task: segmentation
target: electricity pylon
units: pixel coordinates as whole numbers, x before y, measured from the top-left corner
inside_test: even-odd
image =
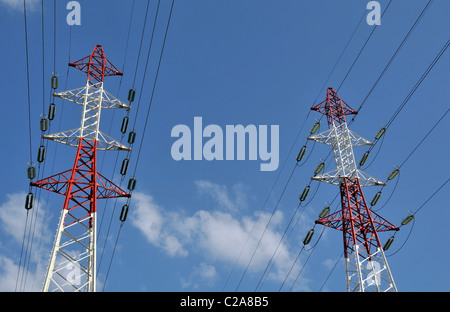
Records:
[[[104,78],[108,76],[123,75],[105,57],[102,46],[97,45],[91,55],[68,65],[78,69],[87,74],[87,81],[85,87],[53,94],[57,97],[82,105],[81,127],[79,128],[43,136],[44,138],[78,148],[72,169],[56,174],[44,179],[31,183],[31,186],[39,187],[65,196],[62,210],[42,291],[79,291],[96,292],[96,284],[97,199],[124,197],[131,197],[124,191],[97,171],[97,150],[131,150],[100,131],[100,120],[102,109],[107,108],[131,108],[107,92],[103,88]]]
[[[356,165],[353,150],[353,146],[369,145],[373,144],[348,129],[345,116],[358,113],[344,102],[332,88],[328,88],[326,100],[310,109],[326,115],[329,129],[307,139],[312,140],[332,146],[336,169],[330,172],[315,176],[312,179],[340,186],[341,209],[327,216],[316,220],[316,224],[320,224],[343,231],[344,251],[346,270],[346,281],[347,291],[397,291],[395,283],[378,236],[378,232],[397,230],[399,229],[371,210],[367,205],[362,190],[361,186],[386,185],[358,169]]]

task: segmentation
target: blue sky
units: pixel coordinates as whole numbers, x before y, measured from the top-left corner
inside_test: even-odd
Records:
[[[327,78],[366,8],[367,1],[230,0],[226,1],[187,0],[175,2],[169,31],[137,169],[137,187],[133,194],[129,218],[122,228],[106,284],[105,279],[120,224],[118,219],[121,203],[99,202],[99,217],[104,218],[99,233],[98,254],[102,259],[98,272],[99,290],[111,291],[254,291],[260,281],[262,291],[278,291],[291,267],[293,268],[281,291],[345,291],[345,274],[342,259],[327,279],[343,248],[341,232],[327,228],[319,239],[318,230],[310,245],[317,243],[313,253],[304,250],[293,267],[303,239],[326,202],[331,202],[339,190],[335,185],[321,184],[307,205],[296,216],[296,227],[290,227],[267,276],[263,274],[298,203],[298,196],[309,182],[315,167],[329,153],[329,147],[316,144],[305,164],[294,171],[295,159],[319,113],[308,111],[318,96],[318,101],[325,100],[326,92],[321,86],[338,88],[373,27],[362,21],[331,76]],[[125,100],[133,81],[146,5],[146,1],[136,0],[128,49],[125,55],[132,1],[81,1],[81,25],[69,27],[66,22],[66,1],[56,1],[56,54],[53,49],[53,1],[45,1],[45,68],[42,72],[41,18],[40,1],[29,0],[27,8],[33,158],[39,145],[39,123],[43,98],[42,78],[44,73],[44,105],[48,107],[54,56],[60,91],[85,86],[85,75],[72,68],[67,72],[68,59],[74,61],[89,55],[96,44],[103,45],[107,58],[125,73],[120,87],[121,77],[106,78],[105,89]],[[26,216],[23,205],[28,187],[26,169],[30,151],[29,143],[23,1],[1,0],[0,5],[0,23],[2,76],[0,85],[3,105],[0,212],[0,291],[15,290]],[[382,124],[389,120],[449,38],[449,1],[435,0],[369,97],[350,128],[371,141]],[[445,240],[449,238],[448,184],[418,212],[410,235],[411,224],[402,228],[386,255],[399,291],[449,291],[450,271],[446,262],[450,252]],[[192,129],[195,116],[201,116],[204,125],[279,125],[279,168],[271,172],[259,171],[260,160],[174,161],[170,152],[175,139],[170,136],[173,126],[184,123]],[[389,128],[378,155],[366,172],[384,181],[395,165],[400,165],[431,128],[448,109],[449,55],[446,51]],[[399,181],[391,181],[383,190],[380,206],[392,195],[389,201],[378,213],[396,225],[412,210],[416,210],[449,176],[449,120],[447,115],[402,167]],[[338,93],[352,108],[357,109],[428,1],[398,1],[394,0]],[[61,196],[42,191],[38,208],[33,210],[36,225],[30,260],[21,287],[26,290],[40,290],[63,200]],[[171,2],[162,0],[136,125],[137,134],[142,133]],[[42,175],[46,176],[72,168],[75,148],[50,142]],[[58,100],[53,129],[67,130],[79,126],[80,106]],[[157,1],[152,1],[134,88],[140,91]],[[102,113],[102,130],[119,140],[122,111]],[[117,152],[100,152],[99,167],[102,174],[120,183],[119,173],[113,171]],[[369,202],[379,188],[364,188],[364,194]],[[358,161],[366,149],[357,146],[354,150]],[[325,165],[329,171],[335,168],[330,157]],[[391,234],[381,233],[381,239],[384,243]],[[385,9],[389,1],[381,0],[381,9]],[[314,181],[311,185],[314,192],[320,183]],[[250,257],[262,236],[251,262]],[[136,110],[134,106],[131,112],[134,121]],[[136,166],[133,153],[132,170]],[[110,231],[105,230],[112,219]]]

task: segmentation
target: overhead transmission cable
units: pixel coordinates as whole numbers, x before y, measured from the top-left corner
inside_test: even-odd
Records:
[[[22,279],[21,286],[22,290],[25,290],[27,279],[29,273],[28,269],[31,262],[31,255],[37,223],[38,211],[40,207],[40,199],[41,191],[39,188],[36,198],[31,201],[31,205],[34,201],[37,203],[35,208],[32,213],[30,224],[26,224],[25,231],[29,230],[27,241],[24,264],[24,270],[26,267],[27,273],[22,275]],[[41,34],[42,56],[42,75],[43,79],[42,92],[43,97],[42,104],[43,112],[41,116],[40,126],[42,133],[46,132],[50,127],[51,123],[50,117],[45,114],[45,39],[45,33],[44,2],[43,0],[41,2]],[[38,161],[39,163],[37,177],[41,176],[45,167],[45,163],[44,161],[48,142],[44,143],[42,136],[38,154]],[[54,18],[54,38],[56,41],[56,18]],[[24,1],[24,15],[26,21],[26,1]],[[26,203],[27,213],[28,216],[28,211],[31,207],[27,207]],[[33,284],[36,273],[35,271],[33,278]],[[54,53],[54,67],[56,57]],[[32,160],[30,165],[34,167]],[[30,187],[29,196],[31,193],[31,185]],[[56,2],[54,2],[54,9],[56,6]],[[54,82],[52,76],[52,87]],[[41,168],[42,161],[44,163]],[[56,42],[53,46],[56,47]],[[54,13],[56,16],[56,9]],[[27,56],[27,63],[28,61],[28,54]],[[22,260],[22,255],[21,257],[20,263]],[[27,31],[27,25],[25,30]]]
[[[31,118],[31,108],[30,87],[29,64],[29,58],[28,35],[27,17],[26,4],[26,0],[24,0],[23,3],[24,28],[25,45],[26,67],[27,92],[27,100],[28,122],[29,148],[29,157],[30,155],[29,167],[34,167],[33,163],[32,150],[32,141]],[[17,292],[19,277],[21,273],[23,252],[28,222],[28,214],[29,210],[27,209],[26,219],[23,237],[21,249],[20,257],[16,282],[15,289]],[[31,193],[31,187],[29,187],[29,193]],[[24,274],[22,271],[22,276]]]
[[[358,53],[352,64],[349,68],[347,72],[341,82],[337,90],[338,92],[345,81],[364,50],[376,29],[377,25],[375,25],[368,37],[367,37],[365,42]],[[374,85],[373,85],[371,90],[364,101],[367,100],[367,99],[383,75],[384,73],[390,65],[395,57],[396,56],[392,57],[390,61],[383,72],[382,73],[378,78]],[[389,8],[392,1],[393,0],[390,0],[388,4],[382,14],[382,16],[386,13]],[[325,162],[331,154],[332,153],[332,149],[331,149],[325,158]],[[356,118],[357,114],[353,117],[353,118],[349,124],[351,124],[354,120]],[[398,54],[399,48],[396,53],[394,55]],[[320,118],[320,121],[323,117],[323,114]],[[361,109],[361,105],[357,112]],[[363,17],[365,16],[364,14]],[[361,22],[362,18],[360,21]]]
[[[313,107],[318,100],[323,91],[335,70],[338,64],[341,60],[350,43],[354,37],[355,34],[357,30],[360,26],[365,17],[366,17],[367,11],[365,8],[360,19],[349,38],[346,44],[340,54],[333,67],[324,83],[318,93],[314,102]],[[371,39],[369,37],[367,40]],[[351,70],[350,68],[349,71]]]
[[[320,235],[318,239],[314,245],[307,251],[310,251],[307,258],[303,264],[301,269],[294,280],[289,290],[291,292],[297,281],[307,264],[314,251],[316,246],[320,240],[325,230],[325,226],[322,230]],[[305,242],[302,247],[302,249],[299,253],[297,258],[293,265],[294,266],[302,250],[307,250],[305,248],[307,244]],[[287,275],[286,278],[288,277]],[[281,291],[281,286],[280,289]]]
[[[29,62],[29,56],[28,35],[27,17],[26,6],[26,0],[23,1],[24,7],[24,21],[25,39],[25,43],[26,65],[26,69],[27,91],[27,103],[29,136],[29,145],[30,161],[31,163],[33,159],[32,154],[32,140],[31,119],[31,108],[30,87]]]
[[[24,263],[24,267],[23,269],[27,273],[23,273],[22,277],[21,286],[21,290],[24,291],[26,286],[28,274],[29,274],[29,268],[31,260],[31,256],[34,240],[35,231],[37,222],[37,218],[40,204],[40,198],[41,190],[38,190],[34,206],[36,207],[33,209],[29,226],[28,233]],[[45,43],[44,28],[44,5],[43,0],[41,0],[41,37],[42,59],[42,107],[41,122],[47,122],[47,116],[45,113],[45,48],[44,41]],[[39,177],[43,169],[41,171],[41,164],[39,161],[37,177]],[[43,140],[41,136],[41,140],[40,149],[41,149],[43,145]],[[27,229],[25,227],[25,232]]]
[[[413,221],[413,226],[414,224],[415,218],[414,216],[423,208],[424,208],[427,203],[448,183],[450,179],[448,177],[447,180],[436,189],[416,210],[412,212],[410,212],[409,216],[405,218],[400,226],[401,227],[405,225],[411,221]],[[385,255],[388,257],[393,255],[397,253],[404,247],[406,243],[409,239],[413,229],[413,227],[411,227],[410,231],[407,236],[405,240],[402,244],[396,251],[389,255]],[[395,232],[394,235],[392,236],[395,236]]]
[[[367,44],[371,38],[375,30],[377,25],[375,25],[372,31],[367,38],[365,42],[361,48],[358,54],[341,82],[337,91],[339,91],[339,90],[345,81],[351,71],[358,60],[363,51],[367,45]],[[373,85],[371,90],[366,97],[364,101],[368,98],[371,92],[372,92],[376,85],[384,74],[387,69],[390,65],[395,57],[395,56],[403,45],[406,40],[404,39],[401,45],[397,50],[394,55],[388,63],[388,64],[385,68],[382,73],[378,78],[374,85]],[[386,13],[392,1],[393,0],[391,0],[386,7],[382,14],[382,16]],[[332,153],[332,149],[331,149],[325,158],[325,162],[331,154]],[[350,123],[348,124],[351,124],[354,120],[356,118],[357,114],[352,118],[352,119]],[[363,16],[360,21],[359,25],[365,15],[364,13]],[[352,38],[354,34],[356,30],[355,28],[355,30],[351,36]],[[361,109],[362,105],[361,105],[357,112]],[[320,121],[323,117],[323,114],[320,118]],[[409,33],[408,34],[408,38],[411,31],[411,29]],[[346,46],[347,47],[349,42],[348,41]],[[418,22],[416,21],[415,25]],[[422,13],[421,16],[423,15]]]
[[[156,26],[158,15],[159,10],[160,0],[158,0],[158,3],[155,15],[150,43],[148,50],[147,59],[142,80],[140,91],[140,94],[137,106],[136,116],[134,124],[136,124],[136,121],[141,100],[141,96],[144,85],[145,80],[148,67],[149,58],[151,51],[153,41],[154,33]],[[114,203],[114,207],[112,212],[107,231],[106,237],[108,237],[114,214],[117,202],[117,198]],[[113,175],[115,174],[115,170],[117,163],[118,158],[118,154],[117,154]],[[126,158],[129,159],[132,152],[133,151],[129,151]],[[122,184],[124,175],[120,181],[119,188]],[[99,267],[103,256],[103,251],[100,258]],[[144,25],[142,34],[144,34],[145,28]],[[144,20],[147,21],[147,13]],[[120,143],[124,137],[122,135]],[[147,10],[150,8],[147,4]],[[133,131],[135,130],[135,126],[133,126]],[[106,246],[106,239],[104,243]],[[150,2],[148,0],[148,5]],[[140,38],[143,39],[143,36]],[[135,75],[136,78],[136,72]],[[134,84],[133,87],[134,89]]]
[[[135,1],[133,0],[131,8],[129,23],[125,48],[123,63],[122,68],[122,72],[124,72],[128,53],[128,50],[131,27],[134,13],[134,7]],[[104,218],[107,205],[110,198],[105,199],[105,203],[100,223],[99,229],[99,235],[100,234]],[[118,159],[120,153],[121,152],[117,151],[114,166],[112,172],[112,180],[116,172],[116,168]],[[123,76],[122,74],[119,84],[117,92],[117,96],[119,96],[123,80]],[[114,119],[114,115],[116,111],[115,109],[113,113],[113,118],[111,119],[109,131],[110,133]],[[118,198],[115,198],[114,203],[114,207],[113,211],[115,210],[115,206],[117,202]],[[104,249],[102,249],[102,253],[100,258],[100,262],[99,266],[100,266],[102,257],[103,255]],[[121,144],[122,142],[124,135],[123,133],[119,141]],[[102,161],[102,165],[105,158],[105,153]],[[144,28],[147,21],[144,21]],[[129,109],[127,112],[127,118],[129,113]],[[112,220],[112,215],[111,218]],[[111,220],[110,223],[111,225]],[[109,229],[108,232],[109,234]],[[106,245],[106,240],[105,243]]]
[[[402,163],[397,169],[400,169],[418,148],[430,134],[441,121],[447,114],[450,109],[448,109],[444,115],[439,119],[422,139],[408,155]],[[409,216],[413,216],[429,202],[445,185],[448,181],[450,179],[448,179],[420,206],[415,212],[409,214],[411,215]],[[321,291],[325,285],[335,268],[337,264],[340,260],[343,254],[341,254],[331,271],[328,275],[321,287],[319,291]],[[398,250],[391,254],[386,256],[391,256],[397,253],[406,243],[412,231],[413,227],[411,227],[410,231],[407,236],[407,237],[403,243],[399,248]],[[400,227],[404,226],[403,223]],[[395,235],[397,232],[393,234]],[[380,210],[379,208],[377,211]],[[414,218],[413,221],[415,220]]]
[[[337,91],[338,93],[340,89],[351,71],[362,53],[370,39],[377,28],[378,25],[375,25],[372,30],[361,49],[360,50],[352,64],[344,77],[344,78],[337,89]],[[392,0],[390,0],[386,7],[381,16],[382,19],[385,13],[386,13],[392,2]]]
[[[375,210],[374,208],[373,211],[378,211],[385,207],[386,204],[388,203],[392,196],[398,184],[400,178],[400,169],[406,162],[416,151],[420,146],[427,138],[431,133],[443,119],[446,116],[450,109],[447,109],[447,110],[420,141],[409,154],[399,166],[395,166],[395,170],[391,172],[386,181],[386,183],[394,178],[398,175],[399,177],[398,177],[395,185],[394,188],[386,202],[379,208]],[[383,185],[380,190],[379,190],[370,204],[372,209],[373,205],[374,207],[378,201],[385,186],[386,185]]]
[[[422,139],[414,148],[408,155],[397,169],[400,169],[413,154],[443,119],[447,114],[450,109],[448,109],[433,126]],[[429,202],[445,185],[448,181],[450,179],[448,179],[420,206],[415,212],[414,212],[409,215],[413,216]],[[325,285],[331,275],[337,264],[340,260],[343,255],[344,254],[341,254],[334,266],[322,285],[319,291],[321,291]],[[405,240],[399,249],[392,254],[386,256],[391,256],[397,253],[406,243],[412,231],[413,227],[411,227],[410,231]],[[405,225],[401,224],[400,228]],[[381,209],[381,208],[377,210],[377,211]],[[393,234],[395,235],[397,232]],[[337,195],[335,198],[336,199]]]
[[[308,110],[306,117],[301,126],[294,141],[282,166],[274,182],[262,207],[259,212],[258,219],[254,224],[252,229],[248,236],[246,241],[239,255],[234,264],[233,268],[228,277],[225,283],[224,288],[227,284],[246,246],[248,241],[261,217],[262,212],[267,204],[268,200],[271,195],[285,165],[289,159],[289,155],[290,155],[302,131],[305,124],[309,117],[311,110]],[[358,23],[349,38],[346,44],[341,52],[328,76],[323,85],[320,89],[314,102],[313,106],[315,105],[323,89],[330,79],[330,78],[348,47],[355,34],[366,14],[366,10],[365,9]],[[236,289],[238,289],[247,270],[253,257],[252,256],[242,276]],[[292,172],[290,176],[291,177],[297,166],[298,168],[298,161]],[[312,150],[308,155],[307,160],[311,156]],[[276,212],[277,207],[273,210],[272,215]],[[285,189],[290,180],[290,177],[284,188]],[[270,219],[266,227],[267,228],[270,223]],[[277,206],[282,196],[282,194],[278,201]],[[256,253],[256,249],[253,254],[254,255]]]
[[[432,2],[432,0],[430,0],[422,11],[419,16],[411,27],[410,29],[393,55],[376,81],[360,106],[357,111],[358,112],[360,111],[365,102],[372,92],[384,74],[392,63],[395,58],[400,50],[404,45],[417,25],[420,21],[425,13],[428,9]],[[357,56],[341,83],[339,87],[340,88],[346,79],[351,70],[355,64],[373,33],[375,29],[374,29],[369,36]],[[385,13],[389,6],[391,2],[390,1],[383,14]],[[326,157],[325,160],[331,155],[331,150]],[[350,122],[353,122],[356,117],[356,114]]]
[[[142,28],[141,39],[140,38],[139,50],[136,62],[136,68],[135,70],[133,84],[131,89],[134,89],[138,66],[140,61],[140,57],[144,34],[147,23],[148,12],[150,0],[148,0],[147,3],[146,11]],[[131,30],[132,22],[134,14],[135,1],[133,0],[131,8],[130,16],[127,35],[126,44],[123,63],[122,68],[122,72],[124,71],[128,53],[128,48]],[[106,199],[100,223],[99,230],[99,234],[102,227],[106,209],[106,206],[110,198]],[[114,178],[115,173],[119,155],[121,153],[117,152],[115,162],[113,169],[112,177]],[[123,76],[121,76],[117,93],[117,97],[119,95],[123,79]],[[112,217],[113,217],[116,205],[118,199],[116,198],[114,202],[114,207],[112,215],[111,213],[110,225],[111,227]],[[103,249],[100,257],[99,268],[101,263],[103,255],[104,249]],[[123,133],[119,141],[121,144],[124,137],[125,133]],[[128,118],[130,111],[128,108],[127,113],[125,118]],[[110,129],[111,131],[113,121],[112,119],[110,125]],[[120,186],[121,185],[122,181],[121,179]],[[109,227],[108,232],[109,234]]]
[[[443,119],[447,114],[450,109],[448,109],[433,126],[421,140],[408,155],[398,168],[399,170],[414,153],[418,148],[425,140],[437,126]],[[446,179],[448,180],[442,184],[415,212],[409,214],[411,215],[409,216],[413,216],[428,203],[428,201],[440,191],[445,185],[448,181],[450,179]],[[411,229],[405,240],[402,245],[397,251],[390,255],[388,256],[391,256],[398,252],[406,243],[412,231],[412,226]],[[337,264],[337,262],[328,276],[322,286],[320,290],[321,291]],[[338,260],[339,261],[342,256],[342,254]],[[395,232],[393,236],[396,236],[394,235],[398,232]],[[403,223],[400,227],[404,225]],[[286,276],[285,280],[285,282],[287,278]],[[337,195],[335,198],[336,199]],[[318,240],[316,243],[317,244]]]
[[[42,134],[50,130],[55,111],[55,99],[54,92],[58,84],[56,74],[56,25],[56,3],[54,0],[53,10],[54,14],[53,23],[53,36],[54,42],[53,46],[54,50],[53,57],[53,70],[51,87],[49,95],[49,101],[51,102],[48,114],[45,114],[45,85],[43,82],[43,112],[40,124]],[[27,253],[29,253],[28,259],[26,262],[27,275],[26,275],[22,285],[24,290],[26,285],[28,273],[30,273],[29,268],[31,261],[31,252],[33,247],[38,215],[41,204],[40,198],[41,194],[41,189],[37,190],[36,207],[33,212],[32,220],[30,226],[30,232],[28,236],[27,249]],[[45,169],[45,156],[48,145],[48,141],[46,141],[41,137],[41,141],[38,156],[38,160],[39,164],[38,169],[38,177],[42,177]],[[41,42],[42,46],[43,62],[43,81],[45,76],[45,36],[44,1],[42,0],[41,3],[41,18],[42,38]],[[68,60],[70,63],[70,55],[72,35],[72,28],[69,26],[69,55]],[[39,237],[39,242],[37,253],[40,253],[42,242],[42,236],[44,227],[41,226],[41,233]],[[35,271],[33,275],[32,285],[34,285],[37,269],[40,264],[39,258],[37,259]],[[44,212],[44,216],[42,219],[42,225],[43,223],[47,212],[45,208]],[[65,83],[67,88],[67,83],[69,71],[68,69]],[[54,152],[56,156],[57,145]],[[61,120],[60,118],[59,127],[61,126]],[[41,126],[44,121],[45,127]],[[48,201],[49,195],[47,195],[47,203]],[[54,162],[52,162],[52,166],[54,166]]]
[[[416,27],[420,22],[422,18],[432,3],[433,0],[429,0],[428,2],[418,17],[410,28],[408,32],[405,36],[400,44],[379,76],[375,82],[357,110],[358,114],[362,108],[369,97],[387,70],[389,68],[401,49],[405,44]],[[349,123],[349,125],[354,122],[355,115]]]
[[[300,207],[303,207],[303,209],[298,217],[297,222],[293,226],[289,235],[292,234],[293,230],[295,227],[304,210],[314,198],[320,186],[319,183],[316,189],[310,200],[306,204],[304,203],[310,191],[310,188],[312,181],[311,179],[299,197],[300,201],[293,213],[278,243],[276,248],[273,253],[257,285],[255,291],[256,291],[261,287],[264,282],[264,276],[270,272],[271,268],[271,264],[277,260],[278,256],[277,252],[283,241],[289,229],[297,214]],[[324,162],[321,162],[314,172],[314,176],[320,173],[320,172],[324,167]],[[319,172],[318,168],[321,168]]]
[[[375,146],[380,139],[384,136],[387,130],[392,124],[395,120],[416,91],[424,80],[428,75],[433,68],[447,49],[450,43],[449,39],[439,52],[419,79],[402,102],[397,109],[390,118],[385,126],[379,131],[375,137],[374,144],[370,146],[366,153],[369,154]]]
[[[450,109],[448,109],[433,126],[419,142],[408,155],[401,164],[401,165],[397,167],[394,171],[398,171],[399,173],[400,168],[404,165],[417,150],[419,147],[426,139],[444,118],[450,110]],[[428,199],[416,212],[410,213],[408,217],[414,217],[415,213],[423,207],[428,201]],[[433,197],[448,181],[448,180],[432,195]],[[407,223],[402,222],[401,226],[399,227],[406,225]],[[409,233],[404,243],[408,240],[410,234]],[[394,238],[397,232],[395,232],[392,236]],[[411,227],[410,233],[412,232],[412,228]],[[379,211],[382,207],[378,209]],[[390,197],[388,200],[389,201]]]
[[[154,81],[151,95],[147,111],[146,118],[142,135],[141,140],[138,151],[138,156],[135,165],[133,176],[134,177],[136,173],[144,138],[146,131],[150,111],[152,104],[157,82],[163,55],[166,41],[171,20],[174,4],[174,0],[172,0],[168,20],[165,31],[164,37],[157,67]],[[120,233],[120,229],[117,235],[115,244],[113,248],[113,256],[118,242]],[[109,274],[110,268],[114,257],[112,257],[108,268],[105,280],[105,285]],[[131,200],[131,196],[128,200],[128,204]],[[123,220],[120,226],[123,227]],[[132,192],[132,190],[129,191]]]
[[[149,114],[151,109],[154,95],[158,79],[161,64],[168,32],[172,15],[174,3],[174,0],[172,0],[171,6],[169,14],[168,20],[165,31],[164,37],[160,54],[157,67],[154,81],[150,98],[148,107],[147,108],[146,118],[144,123],[143,132],[141,137],[141,141],[139,145],[133,176],[135,176],[137,169],[140,157],[143,144],[143,142],[146,132],[148,122],[149,118]]]
[[[342,257],[344,254],[344,253],[343,251],[335,263],[333,267],[327,276],[320,289],[319,288],[319,292],[321,292],[323,288],[331,276],[331,275],[334,271],[337,265],[340,261]]]
[[[433,126],[428,132],[422,139],[415,147],[410,153],[399,166],[398,168],[401,168],[406,162],[427,138],[436,127],[443,119],[446,116],[450,109],[447,109],[447,110]]]
[[[363,14],[358,24],[353,32],[335,64],[331,72],[328,76],[327,81],[328,81],[341,58],[344,52],[347,48],[357,29],[361,23],[365,14]],[[344,78],[341,83],[341,87],[342,85],[352,69],[371,37],[374,31],[373,29],[371,33],[368,37],[362,48],[360,50],[357,57],[356,57]],[[236,290],[238,289],[253,257],[253,256],[252,256],[249,263],[246,268],[243,275],[240,280],[238,286]],[[384,15],[389,7],[392,1],[393,0],[391,0],[385,9],[383,13],[383,15]],[[330,156],[331,152],[332,151],[330,151],[325,159],[325,160]],[[317,102],[317,100],[323,87],[322,87],[316,99]],[[266,224],[266,230],[270,222],[270,220],[269,219],[267,226]],[[309,117],[310,111],[309,111],[306,119]],[[324,117],[322,115],[319,121],[319,123],[322,118]],[[274,214],[276,210],[276,207],[275,209],[272,214]],[[300,130],[297,136],[298,137],[300,133]],[[256,249],[253,254],[253,255],[256,253]],[[258,244],[256,248],[258,248],[259,244]],[[294,145],[295,143],[297,141],[294,141]],[[326,85],[326,81],[324,85]],[[281,195],[280,200],[282,196],[283,195]],[[260,242],[262,238],[263,237],[261,237]],[[263,235],[264,237],[264,232]],[[269,264],[270,266],[270,261]]]
[[[131,27],[133,19],[135,0],[133,0],[131,6],[131,11],[129,21],[126,43],[125,42],[125,47],[124,58],[122,64],[122,73],[125,71],[125,67],[128,53],[129,42],[131,30]],[[120,77],[119,84],[116,95],[118,98],[120,93],[123,81],[124,76],[122,75]],[[110,121],[110,123],[108,133],[110,133],[111,132],[114,121],[116,110],[113,110],[112,117]],[[113,171],[113,175],[114,177],[115,167],[117,164],[117,160],[119,153],[119,151],[117,151],[116,155],[116,160],[115,165]],[[103,154],[103,157],[100,170],[102,169],[103,164],[106,154]],[[127,112],[127,116],[128,116],[129,110],[128,108]],[[123,133],[121,139],[122,139],[124,135]],[[120,140],[120,143],[122,143],[122,140]],[[106,208],[106,204],[105,202],[105,206]],[[103,215],[102,218],[103,220]]]
[[[135,6],[135,0],[132,1],[127,33],[126,38],[126,42],[123,61],[122,68],[122,72],[124,72],[128,55],[129,44],[130,40],[131,28],[134,14]],[[105,235],[105,239],[103,248],[102,248],[97,269],[98,270],[100,269],[104,253],[106,249],[106,244],[108,239],[109,233],[111,226],[118,199],[117,197],[114,201],[114,205],[111,214],[107,231]],[[146,12],[142,28],[141,40],[139,46],[139,51],[138,56],[136,62],[136,71],[140,60],[140,54],[143,41],[143,36],[147,22],[149,3],[150,1],[148,0],[147,5]],[[100,234],[102,227],[109,198],[107,198],[104,207],[102,215],[100,222],[99,230],[99,234]],[[115,174],[119,155],[121,154],[117,150],[114,166],[112,172],[113,179]],[[123,80],[123,76],[121,76],[117,92],[117,96],[119,96]],[[114,119],[112,119],[110,125],[110,130],[111,130]],[[124,132],[121,137],[119,142],[122,143]],[[129,114],[129,108],[127,111],[126,118],[128,118]],[[122,182],[122,178],[119,185],[120,188]],[[136,72],[135,73],[134,77],[136,77]],[[98,235],[97,237],[97,238],[101,235]],[[134,88],[134,85],[131,87]]]

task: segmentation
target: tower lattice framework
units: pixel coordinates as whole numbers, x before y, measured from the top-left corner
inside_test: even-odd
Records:
[[[92,54],[69,65],[78,69],[87,74],[87,79],[85,87],[53,94],[55,96],[82,106],[81,127],[79,128],[42,136],[45,138],[77,148],[73,168],[30,184],[65,196],[64,202],[42,291],[79,291],[96,292],[96,254],[97,228],[97,199],[124,197],[131,196],[97,171],[97,150],[131,150],[100,131],[100,120],[102,109],[109,108],[131,108],[107,92],[103,88],[104,78],[108,76],[123,75],[106,58],[102,46],[96,45]]]
[[[336,185],[340,187],[341,209],[327,216],[316,220],[316,224],[321,224],[342,231],[343,235],[345,265],[346,271],[346,286],[348,292],[358,291],[362,292],[373,291],[397,291],[396,286],[377,233],[385,231],[395,231],[399,229],[387,221],[370,209],[367,204],[362,190],[362,186],[386,185],[358,169],[356,165],[352,146],[371,145],[374,144],[347,129],[346,115],[357,114],[354,110],[340,98],[333,88],[328,88],[326,100],[310,109],[324,114],[327,118],[329,129],[321,133],[309,137],[308,139],[326,144],[331,145],[336,166],[335,170],[313,177],[312,179]]]

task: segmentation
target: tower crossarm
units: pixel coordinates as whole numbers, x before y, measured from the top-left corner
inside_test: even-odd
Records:
[[[336,140],[336,136],[338,131],[334,127],[327,130],[312,136],[310,136],[306,139],[313,141],[333,146],[335,144]],[[347,131],[347,134],[351,142],[352,146],[357,146],[374,145],[374,143],[366,139],[347,128],[345,131]]]
[[[373,226],[372,223],[362,222],[356,218],[354,218],[355,224],[355,229],[357,232],[362,231],[369,233],[379,232],[392,231],[397,231],[400,229],[395,226],[374,212],[370,210],[371,217],[373,221]],[[321,224],[334,229],[341,230],[341,231],[345,230],[349,226],[345,222],[349,220],[345,214],[345,211],[339,210],[325,217],[315,221],[316,224]]]
[[[331,171],[318,175],[311,177],[311,180],[315,180],[335,185],[340,185],[343,177],[354,178],[358,178],[360,182],[361,186],[384,186],[387,184],[378,180],[366,173],[358,169],[351,172],[346,172],[342,170],[335,169]]]
[[[308,140],[311,140],[329,145],[331,145],[334,157],[336,168],[335,170],[316,176],[312,177],[313,180],[317,180],[337,185],[340,185],[341,179],[345,177],[352,178],[359,178],[362,186],[386,185],[384,183],[363,172],[357,168],[353,151],[353,145],[372,145],[373,143],[369,141],[349,130],[346,123],[340,124],[333,123],[328,130],[313,136],[308,137]]]
[[[319,112],[327,116],[327,120],[329,125],[330,126],[334,124],[341,124],[346,123],[345,115],[356,114],[358,112],[354,110],[346,103],[340,98],[333,88],[327,88],[327,95],[326,100],[311,108],[311,109]]]
[[[77,147],[79,139],[82,138],[94,139],[95,132],[83,131],[83,138],[81,135],[81,128],[77,128],[56,133],[52,134],[44,135],[42,137],[49,140],[75,147]],[[98,131],[98,136],[97,140],[98,144],[98,150],[120,150],[129,151],[132,149],[114,139],[100,131]]]
[[[41,180],[29,183],[32,186],[37,187],[57,193],[66,196],[68,183],[71,179],[72,169],[62,172],[51,176]],[[97,199],[111,198],[126,197],[130,197],[130,195],[102,175],[97,173],[98,192]],[[72,180],[72,181],[75,186],[76,190],[74,190],[74,197],[89,199],[90,195],[88,191],[92,182],[83,175],[79,175]]]
[[[100,89],[96,90],[94,88],[91,84],[88,88],[95,91],[90,93],[86,91],[87,86],[52,94],[55,96],[63,99],[80,105],[88,104],[95,102],[98,98],[98,93],[102,91],[102,109],[114,109],[119,108],[130,109],[131,107],[124,103],[108,92]]]
[[[78,69],[88,75],[88,81],[94,80],[98,82],[103,82],[105,76],[124,75],[108,60],[107,60],[104,54],[103,48],[101,45],[97,45],[89,56],[83,58],[75,62],[69,64],[69,65]]]

